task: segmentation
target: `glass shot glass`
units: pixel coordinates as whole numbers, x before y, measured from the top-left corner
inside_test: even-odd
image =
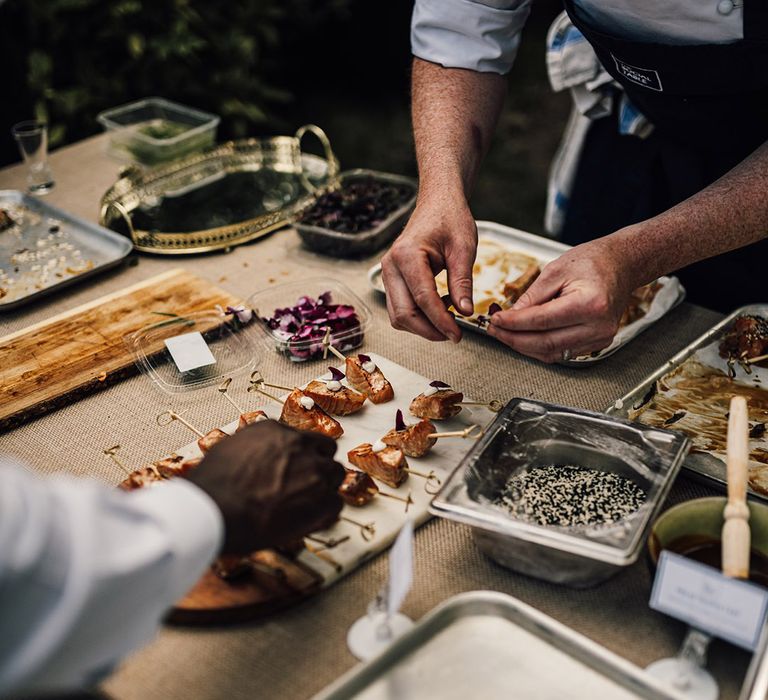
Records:
[[[36,194],[44,194],[50,191],[54,186],[55,182],[47,160],[47,126],[44,122],[35,120],[28,120],[17,123],[10,129],[18,144],[25,163],[28,167],[27,181],[29,192]]]

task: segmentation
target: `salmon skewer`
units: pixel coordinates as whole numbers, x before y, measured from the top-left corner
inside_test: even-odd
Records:
[[[175,454],[152,463],[161,477],[168,479],[179,476],[181,476],[194,469],[203,461],[201,457],[186,459],[179,455]]]
[[[396,447],[403,451],[407,457],[422,457],[436,444],[436,438],[431,436],[436,432],[435,426],[426,418],[421,420],[418,424],[407,426],[404,421],[402,411],[397,409],[395,428],[382,437],[382,442],[390,446]]]
[[[347,380],[354,389],[368,397],[372,403],[379,404],[391,401],[394,397],[394,392],[392,386],[368,355],[360,354],[356,356],[345,357]]]
[[[237,433],[249,425],[264,421],[269,419],[265,412],[261,410],[254,410],[256,411],[245,412],[240,414],[236,431]]]
[[[456,416],[462,409],[460,404],[464,398],[462,393],[453,391],[449,385],[439,381],[432,381],[424,392],[413,399],[410,405],[410,412],[416,417],[433,420],[444,420]]]
[[[398,488],[407,480],[409,473],[407,462],[402,451],[396,448],[387,446],[377,441],[376,445],[364,443],[349,451],[347,455],[349,462],[363,471],[370,476],[393,488]]]
[[[362,507],[371,502],[378,492],[378,488],[373,480],[366,472],[345,468],[345,478],[338,490],[339,494],[346,504],[356,507]]]
[[[117,488],[126,491],[130,491],[140,489],[159,481],[164,480],[153,466],[149,465],[129,473],[127,477],[118,484]]]
[[[366,396],[340,384],[345,375],[336,368],[329,367],[332,379],[327,382],[316,380],[311,381],[303,390],[306,395],[310,397],[328,413],[332,415],[343,416],[355,413],[362,409],[366,400]]]
[[[239,404],[230,397],[227,392],[228,388],[232,381],[232,378],[227,378],[217,389],[222,395],[239,413],[239,419],[235,432],[239,432],[249,425],[265,420],[269,419],[265,412],[261,410],[248,411],[244,411]]]
[[[294,389],[285,400],[279,421],[294,428],[319,433],[335,439],[339,438],[344,432],[342,427],[335,419],[330,416],[311,398],[298,389]]]

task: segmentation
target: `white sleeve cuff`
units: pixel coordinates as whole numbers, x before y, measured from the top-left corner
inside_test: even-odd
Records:
[[[463,68],[477,71],[504,74],[510,70],[514,62],[520,40],[520,34],[530,12],[530,0],[416,0],[411,25],[411,43],[413,56],[450,68]]]
[[[167,581],[168,585],[166,601],[175,601],[186,593],[216,556],[223,542],[224,534],[223,518],[217,506],[202,490],[183,478],[176,478],[145,489],[131,492],[130,496],[141,502],[141,512],[159,523],[173,549],[172,572]]]

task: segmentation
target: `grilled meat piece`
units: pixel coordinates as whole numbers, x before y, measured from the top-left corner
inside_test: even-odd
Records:
[[[375,483],[366,472],[345,468],[346,475],[338,491],[345,503],[351,506],[360,507],[367,505],[378,493],[378,489]]]
[[[446,390],[440,390],[433,394],[429,395],[422,393],[413,399],[410,405],[410,410],[411,414],[420,418],[434,420],[444,420],[456,416],[462,409],[460,404],[464,398],[462,393],[448,389]]]
[[[279,421],[300,430],[316,432],[327,436],[336,439],[343,434],[343,429],[339,423],[325,412],[311,397],[307,396],[299,389],[294,389],[285,400]],[[303,399],[305,405],[301,404]],[[308,408],[304,405],[311,406]]]
[[[215,428],[207,433],[197,441],[198,446],[203,454],[207,453],[213,446],[222,440],[230,436],[225,432],[218,428]]]
[[[768,319],[755,316],[741,316],[736,319],[730,329],[722,339],[719,349],[720,356],[726,358],[750,359],[768,353]]]
[[[423,419],[418,423],[407,427],[403,430],[392,429],[385,435],[381,438],[384,443],[390,446],[396,447],[402,451],[409,457],[422,457],[433,447],[437,440],[428,436],[433,433],[437,432],[435,427],[428,419]]]
[[[538,264],[532,261],[514,281],[505,283],[504,288],[504,292],[507,308],[516,302],[531,285],[539,275],[541,270]]]
[[[384,450],[374,452],[370,443],[364,443],[347,452],[349,462],[374,478],[393,488],[397,488],[408,479],[408,464],[402,451],[394,447],[387,446]]]
[[[254,411],[246,412],[240,415],[236,431],[236,433],[248,426],[268,419],[268,417],[264,411],[260,410],[256,410]]]
[[[394,390],[379,368],[365,355],[358,355],[346,357],[346,377],[352,387],[369,398],[372,403],[377,404],[388,402],[394,398]],[[373,370],[369,372],[365,370],[364,365]]]
[[[159,473],[151,464],[134,471],[117,486],[120,490],[130,491],[142,488],[156,482],[163,480]]]
[[[303,391],[308,396],[312,398],[323,410],[332,415],[343,416],[355,413],[362,409],[366,400],[366,396],[343,386],[338,391],[332,391],[324,381],[312,380]]]

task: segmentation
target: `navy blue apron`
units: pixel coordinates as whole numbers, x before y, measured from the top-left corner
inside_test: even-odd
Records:
[[[564,0],[569,17],[593,47],[603,66],[623,88],[632,102],[654,125],[654,132],[645,139],[618,133],[617,115],[594,121],[587,134],[561,236],[573,245],[611,233],[623,227],[657,215],[708,186],[768,140],[768,0],[743,0],[744,39],[729,44],[681,45],[628,41],[597,31],[581,20],[572,0]],[[689,301],[724,312],[749,303],[768,301],[768,286],[765,282],[768,263],[768,239],[732,252],[700,262],[676,272],[687,289]]]

